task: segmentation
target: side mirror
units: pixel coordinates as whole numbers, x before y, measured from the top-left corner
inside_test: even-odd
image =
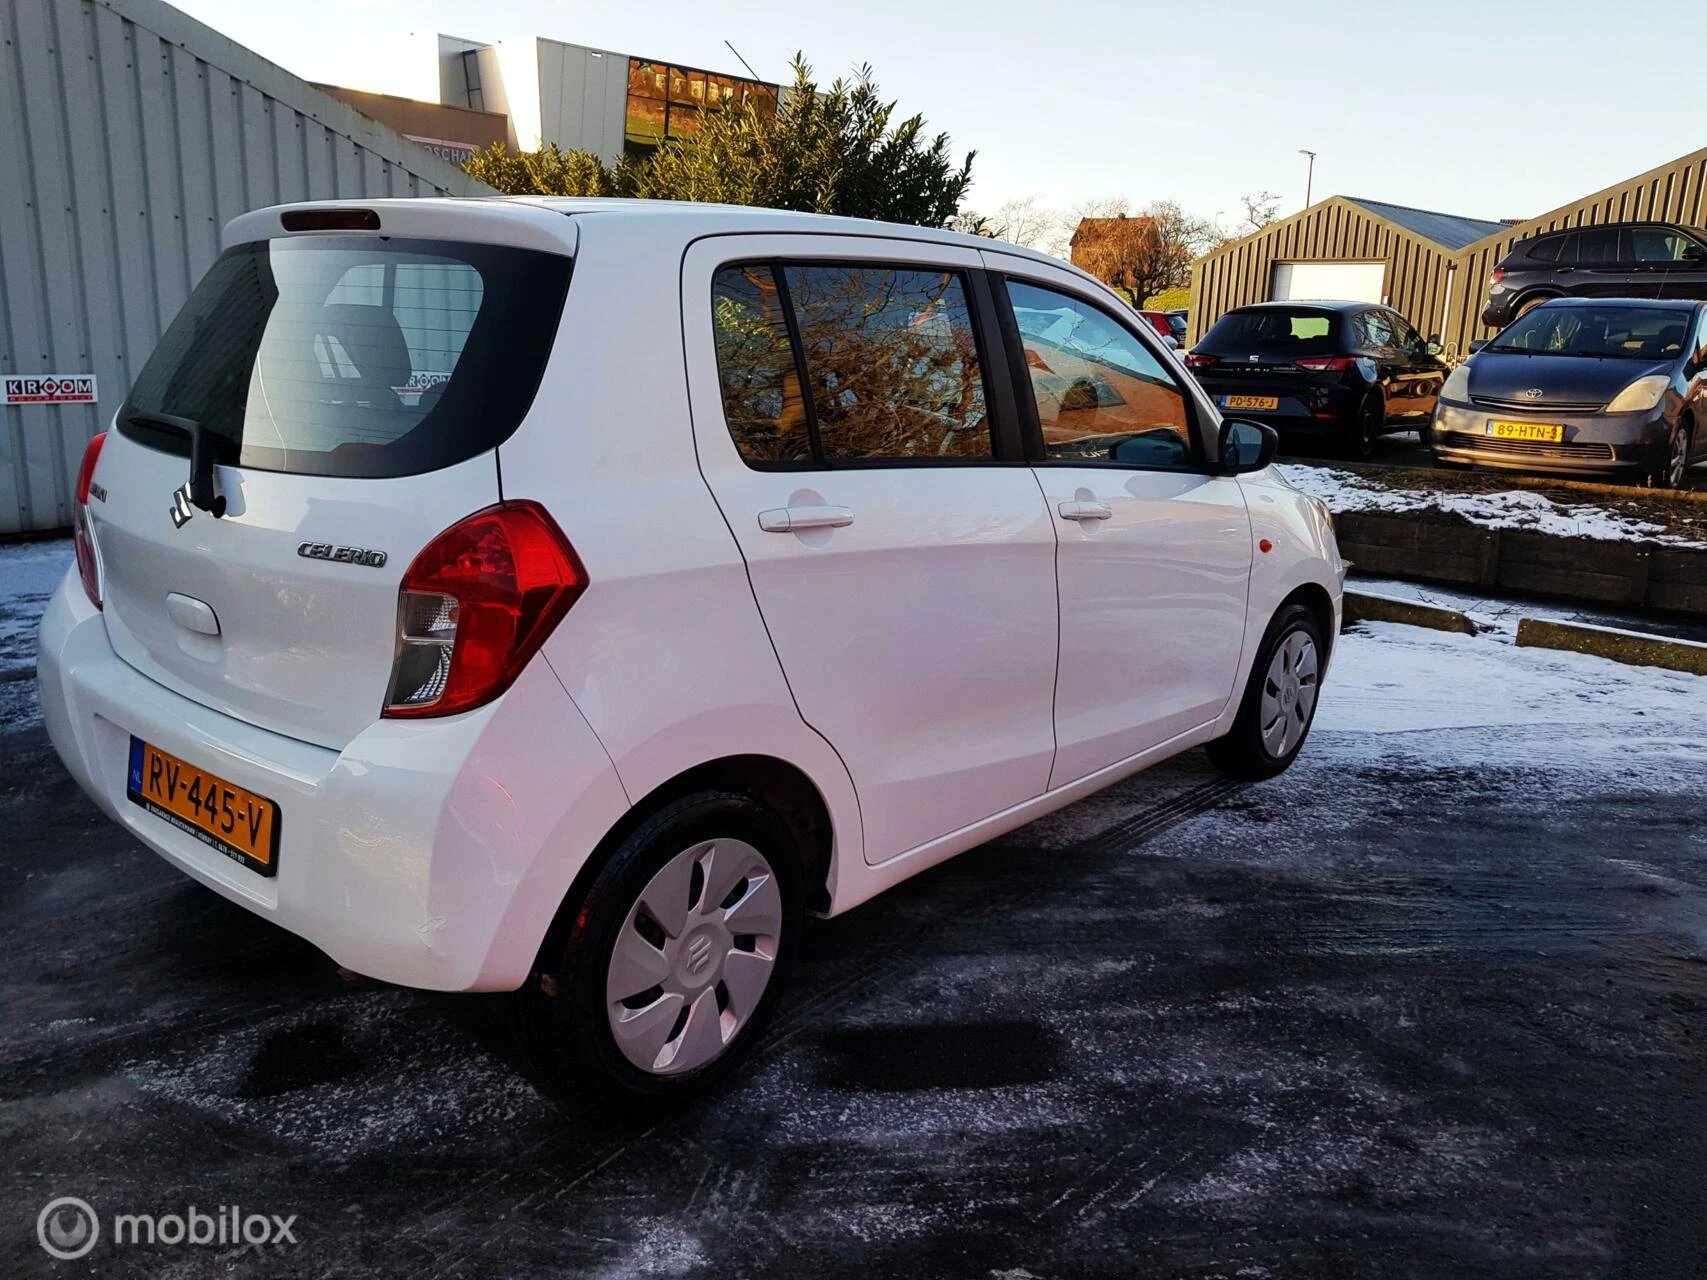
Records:
[[[1479,352],[1487,345],[1488,340],[1484,338],[1472,339],[1469,345],[1469,352],[1472,354]]]
[[[1234,475],[1257,471],[1269,466],[1278,452],[1279,436],[1273,427],[1237,419],[1223,421],[1217,453],[1220,475]]]

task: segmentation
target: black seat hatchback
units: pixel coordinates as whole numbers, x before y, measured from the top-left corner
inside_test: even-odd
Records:
[[[1393,309],[1373,303],[1332,301],[1295,302],[1287,301],[1240,307],[1223,315],[1185,357],[1186,364],[1223,411],[1274,426],[1285,441],[1325,443],[1350,457],[1367,458],[1374,452],[1376,438],[1383,432],[1414,429],[1428,420],[1449,369],[1438,357],[1438,343],[1424,341],[1409,322]]]
[[[1518,242],[1491,273],[1488,301],[1481,316],[1483,323],[1500,329],[1543,302],[1562,297],[1610,297],[1707,299],[1707,234],[1698,229],[1656,221],[1583,227],[1542,234]]]

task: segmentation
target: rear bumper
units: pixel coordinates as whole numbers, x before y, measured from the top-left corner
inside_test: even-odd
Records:
[[[1440,459],[1502,469],[1588,475],[1635,475],[1659,464],[1664,458],[1670,429],[1662,408],[1639,414],[1597,415],[1547,414],[1440,403],[1424,440]],[[1556,444],[1497,440],[1487,435],[1488,423],[1495,418],[1520,421],[1531,420],[1564,425],[1564,440]]]
[[[511,990],[525,981],[547,927],[588,854],[628,805],[605,751],[544,662],[535,660],[505,697],[482,709],[437,721],[378,721],[337,752],[269,732],[200,705],[147,679],[113,654],[102,615],[87,602],[73,572],[55,593],[41,622],[38,663],[44,717],[50,738],[69,771],[100,808],[166,861],[216,892],[312,943],[349,969],[396,984],[439,990]],[[132,734],[278,803],[281,822],[276,876],[258,876],[127,800],[126,763]]]

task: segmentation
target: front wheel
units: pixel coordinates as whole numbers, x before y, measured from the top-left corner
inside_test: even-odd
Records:
[[[1282,608],[1268,628],[1233,726],[1226,735],[1207,744],[1208,757],[1219,769],[1236,777],[1258,780],[1275,776],[1289,767],[1307,738],[1319,693],[1325,647],[1319,623],[1310,609],[1295,603]]]
[[[1692,448],[1691,429],[1685,425],[1681,425],[1672,433],[1664,459],[1645,477],[1649,487],[1675,489],[1683,487],[1687,476]]]
[[[523,994],[524,1030],[553,1067],[617,1100],[668,1104],[704,1093],[736,1069],[767,1023],[784,984],[803,916],[800,858],[786,827],[769,809],[733,793],[707,792],[676,799],[645,820],[614,850],[581,902],[558,954],[542,956],[541,971]]]

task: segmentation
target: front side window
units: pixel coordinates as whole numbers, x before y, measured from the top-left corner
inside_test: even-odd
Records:
[[[443,469],[495,447],[515,429],[531,404],[555,338],[569,275],[569,259],[505,246],[361,236],[317,236],[257,242],[229,249],[210,268],[141,371],[119,416],[119,431],[141,443],[173,453],[188,453],[185,436],[145,421],[150,414],[192,419],[211,436],[218,461],[265,470],[320,476],[393,477]]]
[[[1636,261],[1646,263],[1669,263],[1681,261],[1692,240],[1676,231],[1652,227],[1635,227],[1628,230],[1631,246],[1631,257]]]
[[[974,460],[994,457],[982,372],[964,282],[954,271],[903,266],[790,264],[783,269],[799,338],[823,458],[831,464],[839,460]]]
[[[1179,383],[1129,330],[1101,309],[1075,297],[1026,282],[1009,279],[1006,289],[1015,315],[1048,460],[1080,464],[1113,463],[1167,470],[1198,470],[1186,395]]]

